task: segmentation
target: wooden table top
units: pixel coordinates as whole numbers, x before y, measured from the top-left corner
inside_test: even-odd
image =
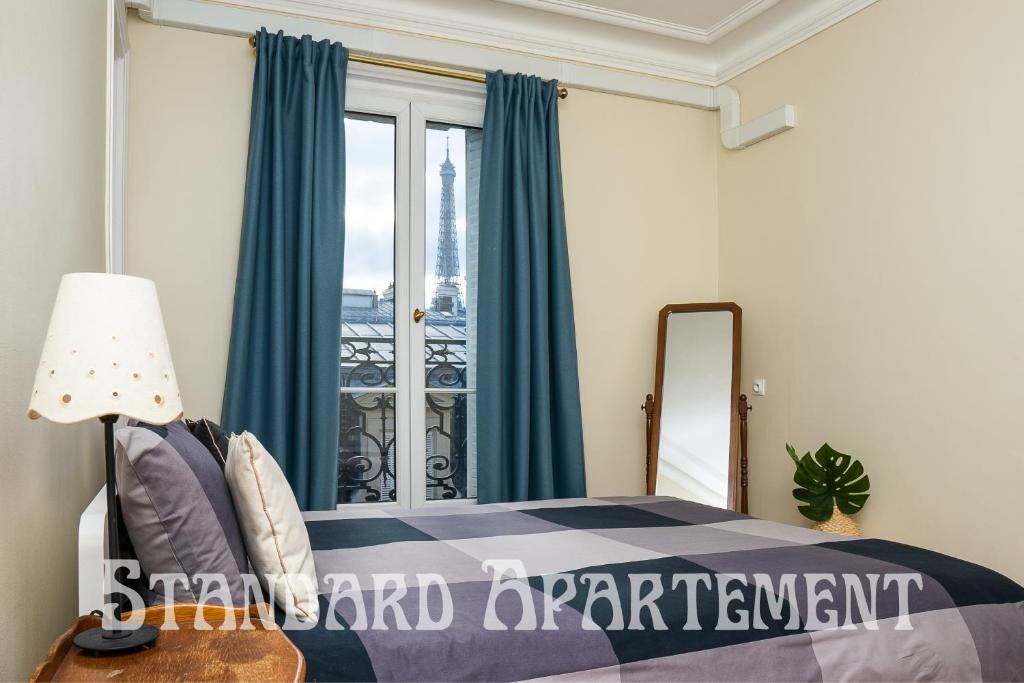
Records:
[[[251,630],[216,630],[230,617],[224,607],[204,606],[202,616],[214,630],[196,630],[193,623],[198,607],[194,605],[175,605],[173,611],[178,630],[161,629],[159,637],[150,648],[113,656],[90,656],[71,643],[77,633],[100,625],[100,618],[93,616],[79,617],[51,647],[46,660],[33,671],[30,681],[117,681],[164,682],[174,680],[203,681],[303,681],[306,673],[303,655],[276,625],[259,621],[254,608],[250,616]],[[165,607],[156,606],[145,609],[145,623],[158,627],[165,623]],[[241,625],[245,615],[244,609],[233,610],[236,625]]]

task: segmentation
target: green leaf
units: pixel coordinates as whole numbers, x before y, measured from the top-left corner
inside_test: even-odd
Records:
[[[809,503],[819,498],[820,494],[816,494],[803,488],[797,488],[792,491],[793,496],[798,500]]]
[[[844,485],[838,484],[836,489],[844,493],[863,493],[868,491],[870,487],[870,483],[868,477],[866,476],[857,481]]]
[[[836,505],[844,514],[853,514],[860,511],[870,494],[859,494],[840,499],[836,498]]]
[[[799,489],[794,492],[796,498],[802,502],[806,503],[810,506],[815,508],[831,510],[833,506],[833,499],[832,495],[826,492],[821,494],[812,494],[803,489]],[[796,495],[796,491],[799,491],[799,495]]]
[[[845,484],[856,480],[864,474],[864,469],[862,465],[859,461],[855,461],[843,475],[839,479],[838,483]]]
[[[806,489],[817,492],[821,492],[828,489],[804,469],[798,469],[794,474],[794,483]]]
[[[794,499],[807,504],[798,506],[798,510],[806,517],[815,521],[825,521],[831,517],[834,505],[847,515],[861,511],[869,496],[870,481],[861,463],[850,456],[835,450],[826,442],[812,456],[809,452],[798,458],[795,447],[787,444],[786,449],[795,466],[793,480],[797,487],[793,491]]]
[[[806,517],[817,522],[823,522],[828,520],[832,514],[832,508],[826,508],[828,509],[806,505],[804,506],[799,506],[797,510]]]
[[[827,491],[817,495],[810,501],[810,504],[825,508],[831,510],[834,505],[834,495]]]
[[[807,453],[800,459],[800,467],[816,478],[824,478],[827,474],[827,468],[816,463],[809,453]]]

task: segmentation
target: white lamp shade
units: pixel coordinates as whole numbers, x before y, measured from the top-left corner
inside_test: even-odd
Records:
[[[36,375],[28,412],[30,418],[44,417],[57,423],[72,423],[111,414],[118,414],[155,424],[165,424],[180,418],[183,411],[155,286],[151,280],[127,276],[96,273],[65,274],[61,281]]]

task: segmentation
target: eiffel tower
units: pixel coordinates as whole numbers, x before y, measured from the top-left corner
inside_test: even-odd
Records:
[[[437,254],[435,270],[435,289],[430,309],[456,315],[463,306],[460,285],[460,272],[454,191],[455,168],[450,159],[450,154],[446,141],[446,158],[440,167],[440,175],[442,180]]]

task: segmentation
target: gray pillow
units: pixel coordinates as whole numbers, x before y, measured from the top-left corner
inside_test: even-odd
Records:
[[[124,523],[143,572],[149,576],[159,573],[185,574],[189,580],[188,587],[176,582],[173,588],[174,602],[193,603],[198,601],[203,585],[194,578],[201,573],[224,574],[233,605],[244,606],[245,597],[241,574],[247,571],[247,556],[230,493],[223,472],[204,447],[180,421],[161,426],[141,425],[117,430],[117,483]]]

